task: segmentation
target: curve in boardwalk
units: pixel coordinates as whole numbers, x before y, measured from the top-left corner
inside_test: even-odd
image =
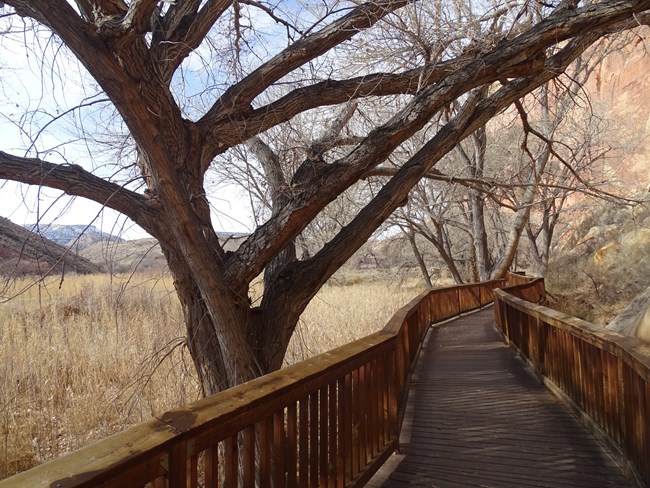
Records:
[[[592,435],[569,411],[564,404],[549,392],[504,345],[494,326],[493,309],[489,308],[433,328],[423,347],[419,361],[413,375],[400,438],[400,454],[393,456],[367,486],[392,488],[407,486],[456,487],[618,487],[633,486],[623,473]]]

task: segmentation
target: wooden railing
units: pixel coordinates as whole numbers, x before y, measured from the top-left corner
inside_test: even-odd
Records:
[[[411,370],[429,325],[478,308],[492,301],[492,290],[504,281],[493,282],[434,290],[424,293],[396,313],[383,330],[334,350],[170,412],[70,454],[0,482],[0,487],[81,487],[100,486],[235,487],[343,487],[363,485],[397,447],[401,402],[407,388]]]
[[[497,323],[508,343],[516,347],[549,387],[570,403],[592,428],[619,451],[621,460],[640,486],[650,486],[650,346],[635,338],[624,336],[596,325],[531,302],[540,302],[545,296],[543,279],[526,282],[523,278],[518,285],[495,291],[495,311]],[[518,280],[508,276],[510,284]]]

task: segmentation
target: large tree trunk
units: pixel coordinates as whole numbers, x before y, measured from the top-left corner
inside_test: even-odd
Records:
[[[235,384],[229,378],[228,372],[223,360],[226,355],[217,335],[217,327],[208,308],[202,291],[194,279],[192,271],[182,256],[164,243],[162,248],[174,280],[174,284],[182,309],[187,332],[187,344],[198,375],[201,388],[204,395],[210,395],[231,387]],[[233,345],[227,349],[227,356],[233,357],[239,356],[240,360],[248,360],[248,351],[242,351]],[[241,318],[247,315],[245,308],[234,317],[230,317],[231,322],[236,322],[243,327],[246,322]]]

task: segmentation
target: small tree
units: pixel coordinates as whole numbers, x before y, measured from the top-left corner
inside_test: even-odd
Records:
[[[24,156],[0,152],[0,178],[49,187],[96,201],[128,216],[159,241],[170,268],[184,312],[190,350],[206,395],[279,368],[298,318],[316,292],[406,198],[410,190],[444,155],[506,107],[563,72],[574,59],[605,35],[646,22],[650,0],[591,2],[566,1],[554,2],[489,2],[471,8],[463,2],[435,2],[420,10],[420,4],[399,0],[380,0],[366,3],[326,4],[319,11],[255,1],[191,0],[162,1],[152,0],[6,0],[3,10],[4,35],[12,35],[24,26],[49,33],[58,56],[74,55],[118,117],[114,123],[132,139],[132,158],[117,171],[117,177],[101,176],[85,169],[84,160],[68,165],[53,152],[28,150]],[[388,117],[375,121],[360,141],[345,154],[323,165],[306,157],[291,178],[294,189],[284,205],[273,209],[236,252],[225,253],[212,226],[204,181],[207,170],[230,150],[308,110],[381,96],[386,107],[398,100]],[[324,208],[357,183],[455,100],[461,107],[453,117],[430,135],[427,141],[332,239],[307,259],[282,259],[282,254]],[[247,294],[250,282],[263,271],[272,269],[261,302],[252,307]],[[384,58],[367,68],[354,57],[384,44]],[[281,28],[254,29],[258,16],[266,15]],[[404,56],[392,46],[419,46]],[[282,48],[276,37],[285,32]],[[531,11],[540,19],[531,24]],[[67,69],[60,77],[75,76]],[[195,88],[189,101],[184,94]]]

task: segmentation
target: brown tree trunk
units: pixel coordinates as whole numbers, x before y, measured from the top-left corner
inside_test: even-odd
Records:
[[[478,273],[478,277],[479,281],[484,281],[488,279],[490,265],[489,261],[488,238],[485,226],[484,205],[484,197],[474,190],[470,190],[469,200],[470,204],[470,214],[474,248],[475,266]]]
[[[415,232],[411,229],[407,230],[404,230],[407,237],[413,253],[421,273],[423,279],[427,288],[432,289],[433,285],[425,262],[423,257],[417,245],[415,237]]]

